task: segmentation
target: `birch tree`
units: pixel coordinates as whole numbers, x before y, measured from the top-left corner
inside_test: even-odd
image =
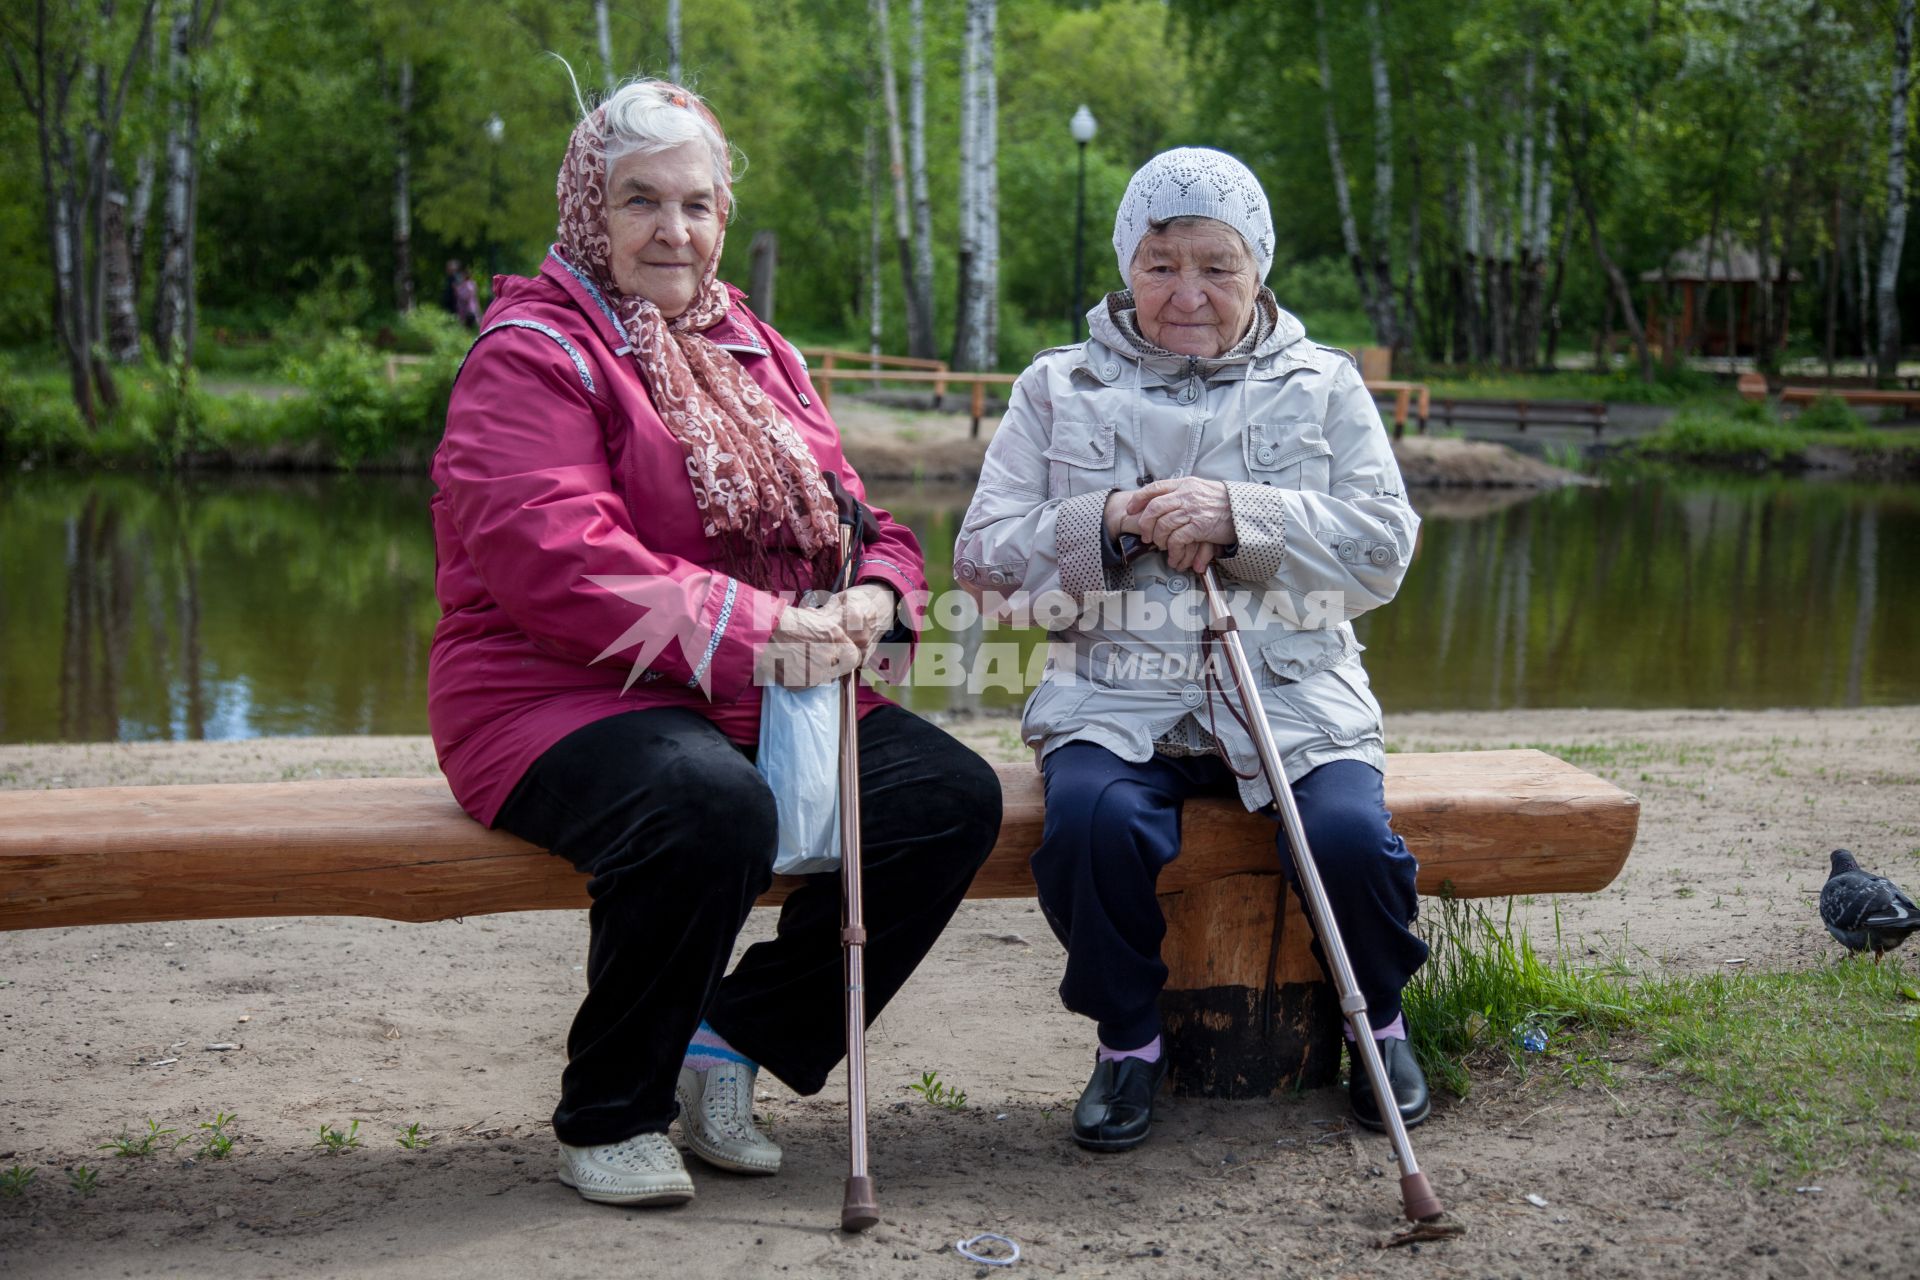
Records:
[[[892,51],[888,0],[870,0],[873,32],[879,58],[883,104],[885,110],[894,226],[905,298],[909,354],[919,358],[933,358],[933,344],[930,298],[919,290],[915,267],[905,162],[903,148],[899,101]]]
[[[196,62],[209,43],[222,0],[181,0],[172,20],[168,44],[169,116],[165,142],[166,184],[162,210],[162,255],[157,285],[154,329],[156,349],[164,360],[191,360],[197,333],[195,266],[200,149],[200,92]]]
[[[682,51],[681,0],[667,0],[666,33],[669,67],[668,78],[676,84],[682,81]]]
[[[1916,0],[1901,0],[1896,21],[1892,82],[1890,96],[1890,126],[1887,175],[1887,222],[1882,242],[1876,285],[1878,332],[1878,367],[1881,378],[1897,377],[1901,342],[1900,316],[1896,290],[1907,222],[1907,164],[1908,98]]]
[[[960,255],[961,267],[953,365],[959,369],[986,370],[997,365],[999,221],[998,209],[997,88],[995,64],[996,0],[968,0],[962,66]]]
[[[34,121],[42,206],[42,223],[52,269],[52,325],[67,364],[74,403],[89,426],[118,404],[118,391],[102,349],[103,301],[107,275],[101,255],[106,238],[112,155],[130,84],[148,46],[157,0],[149,0],[138,9],[137,31],[123,52],[113,37],[124,38],[125,28],[113,0],[104,0],[91,12],[78,14],[35,0],[28,29],[21,29],[10,16],[0,22],[0,48],[15,86]],[[84,106],[88,85],[94,89],[91,112]]]
[[[610,96],[616,84],[610,25],[609,0],[594,0],[594,9],[598,52],[601,63],[605,90]]]
[[[932,354],[936,324],[933,302],[932,218],[928,182],[926,142],[926,101],[924,0],[910,0],[909,141],[909,160],[913,217],[913,275],[914,295],[924,306],[928,341],[928,356]]]
[[[1379,0],[1367,0],[1366,14],[1369,31],[1369,58],[1372,84],[1375,138],[1372,219],[1372,264],[1376,305],[1381,319],[1375,330],[1381,344],[1397,350],[1406,346],[1408,339],[1400,320],[1393,281],[1392,251],[1394,167],[1392,116],[1392,98]]]
[[[393,129],[394,160],[393,215],[393,293],[395,310],[403,314],[410,312],[414,305],[412,242],[412,157],[410,139],[413,105],[413,66],[410,58],[402,56],[397,67]]]

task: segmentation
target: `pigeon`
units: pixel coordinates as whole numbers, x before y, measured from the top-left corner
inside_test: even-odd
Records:
[[[1852,852],[1838,848],[1831,853],[1831,875],[1822,888],[1819,913],[1829,933],[1852,952],[1871,950],[1878,965],[1884,952],[1900,945],[1910,933],[1920,932],[1920,906],[1888,879],[1861,870]]]

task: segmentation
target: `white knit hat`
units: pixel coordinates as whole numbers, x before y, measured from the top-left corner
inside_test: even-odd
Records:
[[[1231,226],[1243,236],[1264,281],[1273,261],[1274,235],[1268,201],[1256,177],[1242,162],[1224,152],[1203,148],[1179,148],[1157,154],[1133,175],[1116,214],[1113,242],[1123,280],[1128,278],[1136,248],[1153,226],[1184,215],[1211,218]]]

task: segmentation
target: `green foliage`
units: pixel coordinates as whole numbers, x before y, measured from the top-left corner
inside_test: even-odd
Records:
[[[353,1119],[345,1132],[326,1124],[319,1125],[319,1140],[314,1144],[316,1148],[329,1155],[338,1155],[345,1151],[362,1146],[357,1136],[360,1121]]]
[[[460,357],[444,349],[419,358],[420,363],[395,365],[389,378],[389,357],[368,346],[357,332],[349,330],[323,343],[312,357],[296,357],[288,362],[285,373],[308,394],[286,402],[282,412],[292,438],[316,440],[337,463],[350,469],[366,461],[423,456],[437,442],[444,428],[446,406]]]
[[[202,1132],[202,1144],[197,1156],[203,1159],[223,1159],[230,1154],[234,1138],[226,1130],[237,1119],[236,1115],[219,1110],[213,1120],[200,1123],[198,1127]]]
[[[35,1178],[37,1169],[16,1164],[0,1172],[0,1197],[15,1198],[23,1195]]]
[[[927,1103],[950,1111],[963,1110],[968,1102],[966,1093],[940,1081],[937,1072],[929,1071],[924,1073],[920,1081],[909,1085],[909,1090],[920,1094]]]
[[[1809,441],[1805,435],[1789,425],[1709,410],[1686,410],[1675,415],[1659,432],[1631,441],[1622,452],[1631,457],[1711,465],[1732,465],[1759,468],[1776,466],[1800,454]]]
[[[177,1131],[170,1128],[162,1128],[155,1119],[148,1118],[146,1132],[135,1135],[124,1128],[120,1134],[99,1145],[98,1149],[112,1151],[118,1158],[145,1158],[161,1150],[172,1151],[187,1139],[177,1137]]]
[[[410,1150],[424,1149],[432,1144],[434,1140],[433,1136],[425,1131],[421,1123],[415,1121],[405,1129],[397,1132],[396,1143],[403,1148]]]
[[[97,1170],[84,1165],[74,1167],[68,1171],[68,1180],[71,1190],[83,1197],[90,1197],[98,1188],[99,1176]]]
[[[1473,1057],[1490,1055],[1517,1065],[1524,1061],[1518,1038],[1530,1027],[1548,1032],[1550,1056],[1562,1033],[1577,1029],[1605,1033],[1624,1025],[1629,1016],[1625,992],[1610,980],[1541,958],[1525,931],[1515,931],[1510,900],[1504,917],[1497,921],[1480,906],[1445,897],[1424,912],[1423,931],[1433,950],[1403,993],[1412,1046],[1432,1081],[1463,1097],[1470,1088],[1467,1064]]]
[[[1828,394],[1817,398],[1793,418],[1793,426],[1804,431],[1851,433],[1865,428],[1865,421],[1840,397]]]

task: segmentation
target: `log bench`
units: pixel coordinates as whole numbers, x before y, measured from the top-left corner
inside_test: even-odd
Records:
[[[353,915],[419,922],[506,911],[584,908],[586,880],[563,862],[508,834],[479,827],[456,806],[442,778],[416,778],[0,791],[0,930],[286,915]],[[1333,1083],[1342,1051],[1336,1002],[1309,950],[1310,927],[1276,867],[1273,821],[1225,799],[1205,799],[1186,806],[1181,854],[1158,884],[1168,927],[1162,953],[1171,973],[1163,1004],[1172,1089],[1186,1095],[1244,1097]],[[1614,879],[1631,849],[1639,817],[1636,797],[1539,750],[1390,754],[1385,793],[1397,829],[1420,861],[1419,891],[1467,898],[1600,890]],[[969,891],[968,898],[1031,898],[1035,892],[1027,861],[1039,840],[1044,810],[1040,776],[1030,763],[996,765],[1004,792],[1004,821],[997,845]],[[759,901],[777,905],[797,882],[782,879]]]
[[[1582,426],[1591,428],[1597,438],[1609,423],[1609,410],[1606,402],[1585,402],[1554,400],[1498,399],[1463,399],[1441,396],[1435,402],[1438,406],[1433,415],[1448,425],[1461,421],[1515,426],[1522,434],[1531,426]]]

